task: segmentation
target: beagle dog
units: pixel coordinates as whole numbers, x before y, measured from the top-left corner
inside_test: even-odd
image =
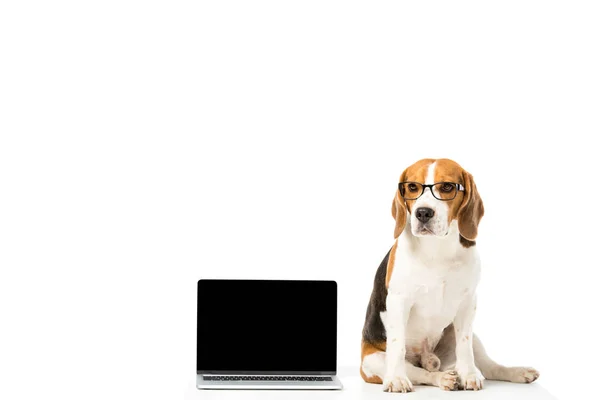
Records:
[[[480,276],[480,261],[475,241],[484,208],[472,176],[454,161],[447,159],[423,159],[408,167],[401,175],[397,191],[392,204],[392,215],[395,220],[394,243],[377,270],[362,335],[360,374],[366,382],[383,384],[383,390],[390,392],[411,392],[414,384],[434,385],[446,390],[481,390],[485,379],[527,383],[535,381],[540,375],[535,369],[526,367],[507,367],[497,364],[487,355],[481,342],[471,331],[476,309],[476,289]]]

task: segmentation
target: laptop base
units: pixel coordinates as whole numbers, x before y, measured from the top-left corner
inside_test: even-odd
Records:
[[[335,376],[328,376],[332,380],[324,381],[280,381],[258,380],[233,381],[215,380],[205,380],[202,374],[197,374],[196,385],[198,389],[225,390],[341,390],[343,386],[340,380]]]

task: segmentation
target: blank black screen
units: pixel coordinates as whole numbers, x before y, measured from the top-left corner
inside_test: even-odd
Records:
[[[332,281],[272,281],[250,280],[199,280],[198,287],[197,368],[198,372],[250,372],[254,371],[282,373],[323,372],[336,372],[337,284]]]

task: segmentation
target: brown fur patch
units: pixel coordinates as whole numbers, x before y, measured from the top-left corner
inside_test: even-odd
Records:
[[[384,342],[373,344],[362,341],[361,344],[361,361],[360,374],[364,381],[368,383],[381,384],[382,382],[381,378],[375,375],[369,377],[365,375],[362,369],[362,360],[368,355],[375,353],[379,351],[386,351],[386,343]]]
[[[457,219],[460,234],[468,240],[474,241],[477,236],[479,223],[484,214],[484,208],[483,203],[479,194],[472,175],[463,169],[463,180],[465,189],[465,193],[463,201],[459,210]]]
[[[386,272],[386,276],[385,283],[386,288],[389,288],[389,282],[391,278],[393,270],[395,263],[395,255],[398,243],[398,240],[396,240],[390,251]]]
[[[399,190],[397,190],[393,200],[391,209],[392,215],[396,222],[394,230],[394,238],[398,238],[403,231],[405,227],[406,223],[406,204],[404,200],[400,195]]]

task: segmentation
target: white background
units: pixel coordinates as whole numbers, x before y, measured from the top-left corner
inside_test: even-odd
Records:
[[[3,398],[57,398],[180,398],[194,375],[196,280],[202,277],[337,279],[339,286],[339,365],[358,364],[361,329],[375,270],[392,243],[391,201],[402,169],[424,156],[453,158],[474,175],[486,208],[477,243],[484,263],[476,328],[492,356],[502,363],[532,365],[541,371],[540,383],[562,399],[597,389],[598,248],[600,181],[595,137],[599,132],[600,89],[599,6],[593,1],[417,2],[293,1],[116,1],[94,2],[4,1],[0,7],[0,337],[0,390]]]

